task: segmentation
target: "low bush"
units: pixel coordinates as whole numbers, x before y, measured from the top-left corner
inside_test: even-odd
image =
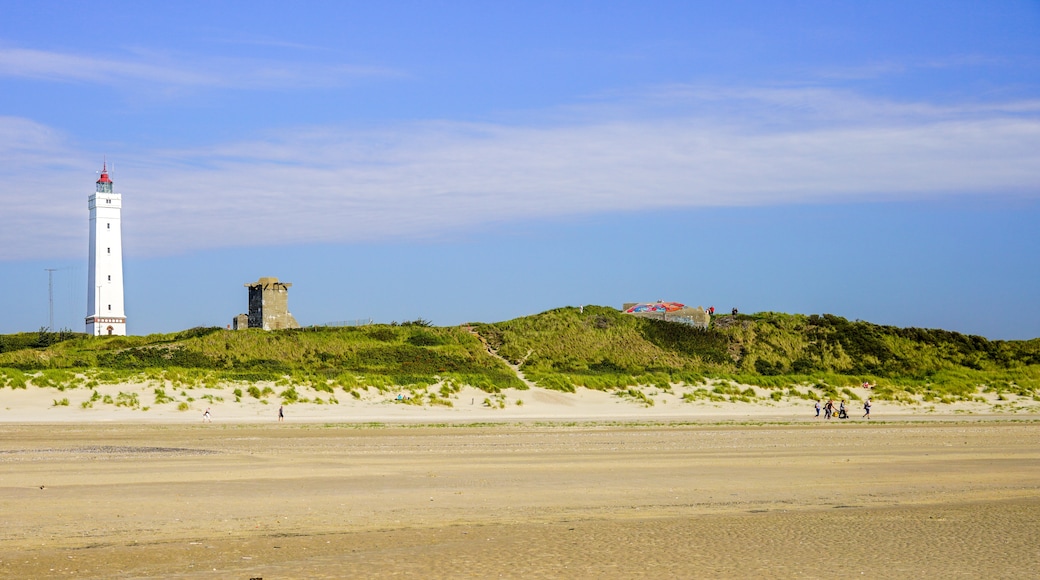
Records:
[[[154,404],[157,405],[176,401],[173,398],[168,396],[163,388],[155,388],[153,392],[155,397]]]
[[[547,389],[572,393],[576,392],[575,385],[573,384],[563,376],[557,375],[550,375],[539,378],[536,382],[538,386]]]
[[[635,388],[631,388],[627,389],[618,389],[614,394],[619,397],[625,398],[629,398],[641,404],[646,407],[654,406],[655,403],[653,399],[648,397],[641,389]]]
[[[2,368],[0,371],[0,387],[9,387],[13,389],[27,389],[27,378],[24,372],[20,370],[11,368]]]
[[[140,406],[138,395],[136,392],[120,392],[115,399],[114,403],[116,407],[125,407],[133,409],[139,408]]]
[[[279,395],[282,400],[283,404],[289,404],[301,401],[298,393],[294,387],[290,387],[283,390]]]

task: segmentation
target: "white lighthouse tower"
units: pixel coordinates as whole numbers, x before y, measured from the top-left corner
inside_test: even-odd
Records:
[[[126,321],[124,309],[121,238],[121,195],[113,192],[113,183],[107,174],[107,161],[96,184],[96,192],[88,198],[90,232],[89,237],[88,311],[86,319],[86,333],[94,336],[109,335],[126,335]]]

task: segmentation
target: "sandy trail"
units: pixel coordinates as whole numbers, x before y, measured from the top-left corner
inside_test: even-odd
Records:
[[[829,577],[839,572],[864,577],[1032,577],[1040,564],[1040,423],[958,423],[713,426],[539,426],[363,428],[355,425],[0,425],[0,577],[159,578],[524,577]]]

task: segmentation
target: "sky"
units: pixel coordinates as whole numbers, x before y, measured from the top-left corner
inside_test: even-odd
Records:
[[[505,320],[562,306],[664,300],[745,312],[827,313],[882,324],[946,329],[998,339],[1040,338],[1040,2],[754,2],[538,2],[63,2],[0,0],[0,167],[4,175],[0,237],[0,334],[48,327],[52,295],[55,327],[83,331],[87,289],[88,198],[105,161],[122,199],[127,331],[144,334],[227,324],[247,307],[246,283],[271,275],[291,284],[289,308],[303,326],[364,319],[385,322],[424,319],[439,325]]]

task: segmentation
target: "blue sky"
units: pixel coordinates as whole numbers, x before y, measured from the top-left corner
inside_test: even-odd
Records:
[[[0,229],[0,333],[33,330],[48,324],[48,267],[54,271],[55,325],[81,330],[86,310],[87,198],[104,157],[114,166],[115,190],[123,194],[127,324],[134,335],[225,323],[247,307],[244,283],[269,275],[294,283],[289,306],[303,325],[369,317],[381,321],[427,318],[438,324],[502,320],[559,306],[665,299],[729,310],[828,313],[885,324],[942,328],[1004,339],[1040,337],[1040,2],[659,2],[123,3],[6,2],[0,22],[0,164],[7,184],[0,193],[6,217]]]

